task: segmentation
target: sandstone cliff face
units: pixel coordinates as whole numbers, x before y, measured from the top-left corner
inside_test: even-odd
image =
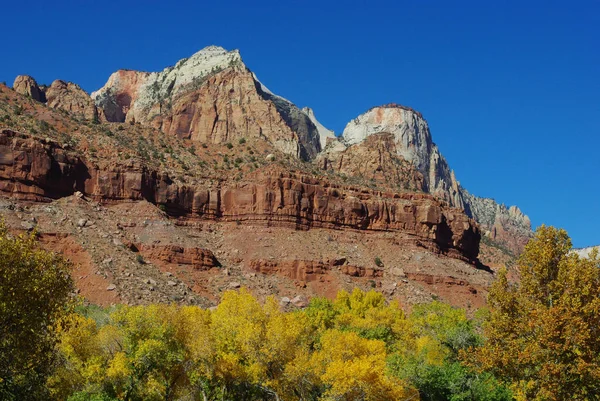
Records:
[[[76,116],[92,121],[99,121],[103,119],[102,111],[101,113],[89,95],[77,85],[73,83],[60,80],[56,80],[45,90],[45,96],[47,100],[47,105],[52,108],[63,110],[71,113]]]
[[[447,163],[432,140],[427,123],[420,113],[408,108],[393,104],[380,107],[376,107],[359,116],[347,125],[342,135],[343,139],[349,146],[360,143],[371,135],[385,132],[393,135],[396,148],[397,155],[414,165],[415,169],[423,175],[425,191],[447,201],[455,207],[464,208],[464,202],[460,192],[458,183]]]
[[[37,101],[41,102],[45,102],[46,98],[44,92],[40,88],[34,78],[26,75],[20,75],[16,77],[13,86],[13,90],[23,95],[28,96]]]
[[[325,181],[301,174],[280,172],[275,167],[263,169],[243,182],[225,183],[213,188],[175,182],[167,174],[141,167],[137,168],[117,165],[103,169],[90,165],[82,158],[51,141],[42,141],[4,129],[0,134],[0,191],[11,194],[15,198],[41,200],[67,196],[77,190],[96,199],[113,200],[144,200],[164,205],[171,214],[191,217],[245,222],[252,224],[283,225],[305,230],[314,227],[382,231],[396,231],[412,235],[446,253],[473,261],[478,255],[479,231],[475,223],[459,210],[449,208],[431,196],[423,194],[388,194],[351,187],[336,187]]]
[[[472,195],[465,190],[461,188],[466,201],[467,209],[467,214],[474,218],[480,225],[482,230],[482,234],[501,244],[509,250],[515,255],[519,254],[528,241],[532,236],[531,223],[529,217],[522,213],[518,207],[514,206],[508,207],[489,198],[483,198]]]
[[[208,143],[224,143],[244,138],[262,138],[269,141],[282,152],[308,160],[314,158],[321,149],[321,140],[318,129],[308,116],[290,102],[273,94],[261,84],[243,63],[237,50],[229,52],[219,47],[210,46],[162,71],[153,73],[143,73],[132,71],[118,71],[111,76],[105,86],[91,95],[97,105],[105,110],[108,121],[126,121],[137,122],[157,128],[168,134]]]
[[[105,86],[98,91],[91,94],[97,106],[103,109],[107,120],[113,122],[125,122],[126,116],[134,101],[137,97],[139,88],[145,83],[150,73],[128,70],[119,70],[111,75]]]
[[[398,155],[397,145],[393,134],[383,132],[369,136],[359,143],[348,147],[332,145],[323,151],[316,160],[324,169],[334,171],[347,177],[359,177],[367,182],[378,184],[401,191],[410,191],[425,192],[426,186],[423,174],[416,169],[413,164]]]
[[[235,68],[231,68],[211,76],[196,90],[184,93],[174,99],[170,108],[155,115],[151,124],[169,134],[201,142],[216,143],[234,142],[242,138],[262,138],[269,141],[282,152],[296,156],[300,153],[298,136],[285,122],[272,102],[263,100],[257,92],[251,73]]]

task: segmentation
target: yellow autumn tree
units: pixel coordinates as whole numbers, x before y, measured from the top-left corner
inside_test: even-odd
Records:
[[[300,385],[296,362],[305,358],[308,353],[306,324],[303,313],[283,313],[276,301],[270,296],[262,306],[247,290],[242,288],[239,292],[231,291],[225,293],[219,305],[213,313],[211,326],[216,348],[216,377],[229,393],[241,392],[247,395],[256,393],[260,397],[264,396],[289,400],[297,399],[296,387]]]
[[[386,347],[384,341],[366,339],[353,332],[348,332],[332,329],[323,334],[321,338],[319,349],[315,351],[311,359],[312,368],[320,377],[326,389],[321,400],[359,400],[370,401],[401,400],[410,398],[419,399],[414,390],[408,390],[402,381],[386,374]]]
[[[55,362],[56,325],[65,311],[73,285],[70,275],[70,265],[60,257],[52,253],[39,249],[36,244],[35,234],[15,236],[10,235],[4,225],[0,221],[0,399],[7,400],[45,399],[47,395],[45,384],[46,378]]]
[[[520,277],[520,284],[510,284],[507,278],[506,271],[502,272],[490,291],[489,300],[491,312],[485,327],[486,343],[476,353],[475,365],[493,372],[511,384],[516,397],[520,400],[600,400],[600,261],[597,254],[588,259],[581,259],[571,251],[571,242],[566,232],[552,227],[541,226],[526,247],[518,262]]]

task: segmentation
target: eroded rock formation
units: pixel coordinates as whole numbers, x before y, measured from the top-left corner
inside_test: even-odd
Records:
[[[337,266],[335,260],[327,261],[301,260],[281,260],[277,261],[269,260],[250,260],[248,264],[250,269],[257,272],[265,274],[277,274],[295,280],[306,282],[318,281],[322,279],[324,275],[329,274]],[[342,273],[355,277],[369,277],[374,278],[383,276],[383,271],[379,269],[354,266],[344,264],[338,267]]]
[[[16,77],[13,86],[13,90],[23,95],[28,96],[37,101],[41,102],[45,102],[46,100],[44,92],[41,90],[34,78],[30,76],[26,75],[20,75]]]
[[[191,248],[187,248],[177,245],[143,244],[131,244],[130,248],[135,251],[140,253],[145,259],[152,260],[158,260],[166,263],[182,265],[190,265],[193,269],[204,270],[219,266],[219,263],[211,250],[195,247]]]
[[[299,173],[284,172],[274,166],[262,169],[242,182],[221,183],[216,189],[176,182],[165,173],[141,166],[137,167],[117,165],[102,169],[88,163],[73,152],[64,149],[56,142],[41,140],[3,129],[0,133],[0,190],[16,198],[39,200],[58,198],[72,194],[77,190],[88,196],[101,200],[144,200],[164,205],[170,213],[183,216],[247,222],[251,224],[275,224],[304,229],[319,227],[334,229],[380,230],[404,232],[433,244],[442,251],[460,257],[473,260],[477,257],[480,236],[476,224],[458,209],[454,209],[430,195],[410,193],[383,193],[358,187],[340,187],[323,180]]]
[[[90,96],[76,84],[60,80],[56,80],[45,90],[45,96],[49,107],[69,112],[78,117],[91,121],[99,121],[104,118],[101,110],[99,111]]]

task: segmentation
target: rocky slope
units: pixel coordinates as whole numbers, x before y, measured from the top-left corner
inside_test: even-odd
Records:
[[[338,187],[306,175],[281,172],[275,167],[251,175],[243,182],[211,188],[175,182],[165,173],[143,167],[115,165],[108,169],[100,169],[53,141],[39,140],[4,129],[0,133],[0,191],[10,194],[14,198],[41,201],[69,196],[76,191],[98,200],[145,200],[162,205],[173,214],[191,217],[195,216],[255,223],[276,224],[301,229],[316,227],[395,231],[402,231],[433,242],[443,251],[457,251],[457,255],[472,261],[478,256],[479,231],[465,215],[446,208],[431,196],[386,194],[354,188]]]

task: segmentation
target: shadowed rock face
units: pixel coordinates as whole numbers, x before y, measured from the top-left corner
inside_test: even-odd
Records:
[[[82,192],[85,188],[85,183],[90,177],[87,167],[78,156],[62,148],[55,142],[39,140],[7,130],[1,130],[0,135],[0,191],[11,194],[17,198],[35,200],[52,199],[70,195],[78,190]]]
[[[261,97],[273,103],[285,122],[298,137],[299,148],[298,155],[302,160],[313,160],[322,148],[321,142],[322,140],[319,130],[313,121],[315,115],[310,116],[307,112],[301,110],[297,106],[290,102],[269,92],[265,92],[260,89],[260,85],[256,85]]]
[[[4,129],[0,134],[0,191],[11,194],[15,198],[34,200],[54,199],[69,195],[78,190],[88,196],[101,200],[144,200],[165,205],[170,214],[189,217],[237,221],[248,223],[289,226],[301,229],[316,227],[335,229],[379,230],[394,231],[414,236],[441,251],[460,258],[474,260],[477,256],[480,236],[476,224],[463,213],[426,194],[404,194],[384,193],[359,188],[334,186],[329,182],[301,174],[283,172],[274,167],[260,170],[244,182],[224,183],[213,189],[176,182],[165,173],[141,167],[127,167],[119,164],[103,169],[90,165],[83,159],[54,142],[39,140]]]

